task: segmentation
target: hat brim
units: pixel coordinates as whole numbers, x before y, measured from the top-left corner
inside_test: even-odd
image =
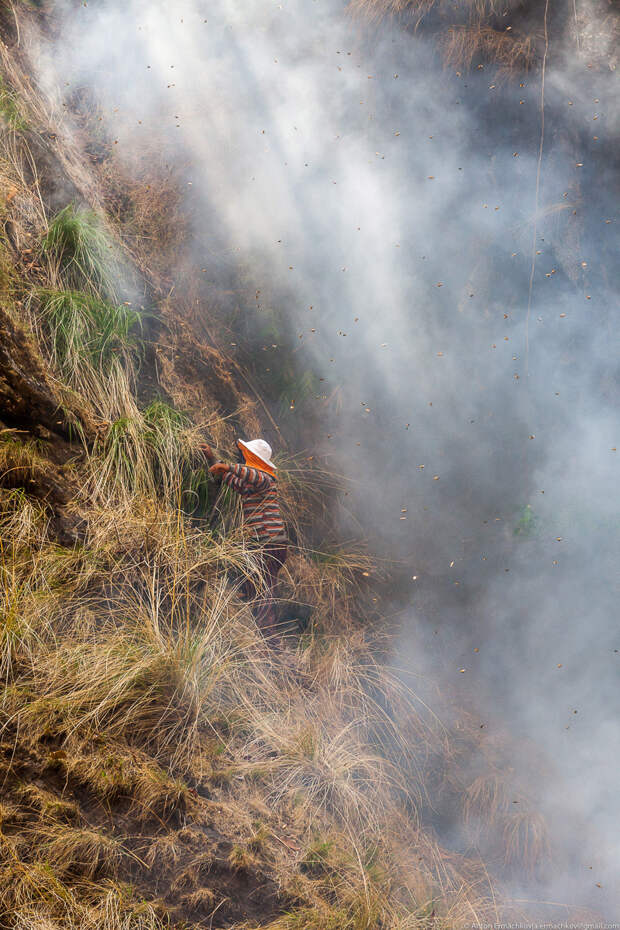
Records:
[[[249,448],[243,440],[239,439],[237,441],[237,446],[246,452],[255,459],[261,462],[271,470],[277,470],[277,466],[270,460],[265,459]]]

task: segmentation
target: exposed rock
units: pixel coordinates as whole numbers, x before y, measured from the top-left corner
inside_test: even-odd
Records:
[[[42,426],[52,433],[61,437],[69,438],[70,423],[40,358],[27,333],[4,308],[0,307],[0,417],[10,425],[27,430],[36,436],[40,436]]]

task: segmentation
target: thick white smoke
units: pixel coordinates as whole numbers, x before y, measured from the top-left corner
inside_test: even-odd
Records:
[[[541,124],[540,74],[502,83],[489,67],[461,75],[442,71],[433,43],[385,22],[367,31],[336,3],[310,1],[112,2],[68,7],[57,43],[39,48],[40,76],[69,96],[80,85],[92,86],[104,103],[105,123],[128,165],[142,145],[183,167],[196,228],[190,251],[178,256],[181,272],[215,279],[235,266],[261,298],[251,310],[257,332],[268,301],[280,308],[304,362],[322,379],[314,402],[323,425],[315,446],[351,479],[347,505],[378,555],[398,562],[394,598],[407,614],[401,652],[414,671],[430,669],[473,704],[491,729],[495,719],[514,732],[516,753],[525,735],[553,760],[558,774],[533,787],[571,866],[544,891],[530,886],[524,893],[618,911],[620,899],[612,881],[620,863],[617,830],[620,803],[615,785],[620,752],[618,724],[618,487],[616,227],[612,192],[619,179],[612,149],[620,126],[612,70],[597,70],[567,41],[547,63],[546,132],[537,209],[535,197]],[[257,357],[256,368],[278,369],[278,349]],[[506,760],[518,770],[527,759]]]

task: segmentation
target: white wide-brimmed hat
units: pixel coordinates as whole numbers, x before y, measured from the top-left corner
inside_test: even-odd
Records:
[[[239,438],[238,445],[243,449],[247,450],[254,456],[258,458],[270,468],[275,470],[277,468],[271,460],[272,452],[272,448],[264,439],[255,439],[248,442],[247,443],[240,439]]]

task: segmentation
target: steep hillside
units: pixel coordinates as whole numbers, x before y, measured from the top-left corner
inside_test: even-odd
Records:
[[[0,102],[0,671],[3,689],[0,707],[0,924],[18,930],[227,927],[281,930],[403,930],[464,927],[519,915],[501,889],[513,866],[533,874],[548,869],[549,838],[528,793],[501,769],[501,737],[488,738],[483,723],[438,694],[436,706],[427,708],[392,669],[391,646],[379,619],[386,572],[373,564],[361,543],[342,545],[330,516],[340,483],[309,454],[289,455],[299,437],[280,425],[277,406],[259,393],[243,364],[243,325],[235,312],[242,285],[196,292],[175,266],[176,244],[191,233],[193,219],[181,210],[180,180],[145,149],[140,169],[128,179],[114,156],[114,140],[96,135],[96,103],[77,95],[72,113],[62,113],[28,73],[39,30],[53,30],[53,14],[2,2]],[[236,436],[281,435],[281,489],[295,544],[279,587],[288,643],[281,654],[263,640],[239,591],[244,578],[261,574],[255,556],[245,544],[236,503],[208,474],[199,446],[205,439],[229,455]],[[471,841],[467,856],[445,849],[435,834],[437,799]]]

